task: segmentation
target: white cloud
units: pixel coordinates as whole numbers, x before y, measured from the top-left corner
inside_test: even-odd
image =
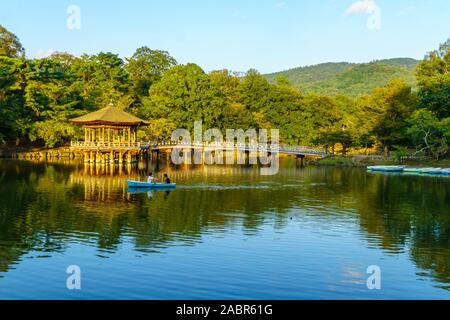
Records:
[[[361,13],[370,14],[376,12],[378,7],[374,0],[362,0],[354,2],[350,7],[349,7],[345,13],[346,17],[354,14]]]
[[[276,8],[281,8],[286,6],[286,2],[282,1],[278,1],[275,5]]]

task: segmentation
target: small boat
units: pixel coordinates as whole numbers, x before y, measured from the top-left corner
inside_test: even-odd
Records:
[[[427,174],[442,174],[443,169],[441,168],[422,168],[420,171],[420,173]]]
[[[134,181],[127,181],[128,187],[129,188],[139,188],[158,189],[171,189],[176,188],[176,184],[174,183],[170,184],[160,183],[153,183]]]
[[[392,172],[403,172],[405,167],[401,166],[371,166],[367,168],[367,170],[371,171],[375,171]]]
[[[404,169],[404,172],[411,173],[419,173],[421,172],[421,168],[414,168],[408,167]]]

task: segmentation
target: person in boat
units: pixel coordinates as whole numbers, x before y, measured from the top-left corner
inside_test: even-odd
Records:
[[[163,180],[165,184],[171,184],[171,181],[167,174],[165,172]]]
[[[148,177],[147,179],[147,183],[154,183],[154,179],[153,174],[154,173],[150,172]]]

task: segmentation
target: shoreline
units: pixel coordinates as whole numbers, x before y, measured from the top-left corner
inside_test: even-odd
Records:
[[[400,165],[422,167],[435,167],[450,168],[450,159],[448,158],[439,160],[431,159],[410,160],[398,161],[394,159],[384,158],[386,159],[378,159],[367,157],[367,158],[359,156],[334,156],[333,158],[329,158],[319,159],[308,162],[308,164],[318,166],[324,166],[347,167],[358,167],[362,168],[370,166],[384,165],[388,166],[391,165]]]
[[[450,158],[448,158],[437,160],[428,158],[424,159],[398,161],[392,158],[385,158],[381,156],[349,155],[347,156],[336,155],[334,156],[321,159],[312,159],[306,161],[306,165],[317,166],[346,167],[365,168],[369,166],[384,165],[399,165],[423,167],[435,167],[450,168]],[[6,147],[0,148],[0,159],[20,159],[24,160],[29,159],[39,160],[50,159],[74,159],[78,158],[78,155],[70,149],[70,146],[62,146],[55,148],[31,147]]]

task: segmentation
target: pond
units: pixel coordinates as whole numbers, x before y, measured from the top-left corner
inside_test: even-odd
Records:
[[[171,166],[167,163],[151,164],[151,169],[141,164],[120,168],[116,166],[91,166],[80,163],[50,163],[8,160],[0,160],[0,299],[416,299],[421,298],[450,299],[450,178],[377,174],[360,169],[321,167],[300,167],[295,159],[282,159],[279,173],[274,176],[262,176],[257,166]],[[127,190],[126,179],[144,179],[150,169],[159,177],[166,171],[178,187],[171,191]],[[80,271],[80,290],[68,290],[68,266],[77,266]],[[372,290],[368,287],[370,265],[378,267],[380,288]]]

